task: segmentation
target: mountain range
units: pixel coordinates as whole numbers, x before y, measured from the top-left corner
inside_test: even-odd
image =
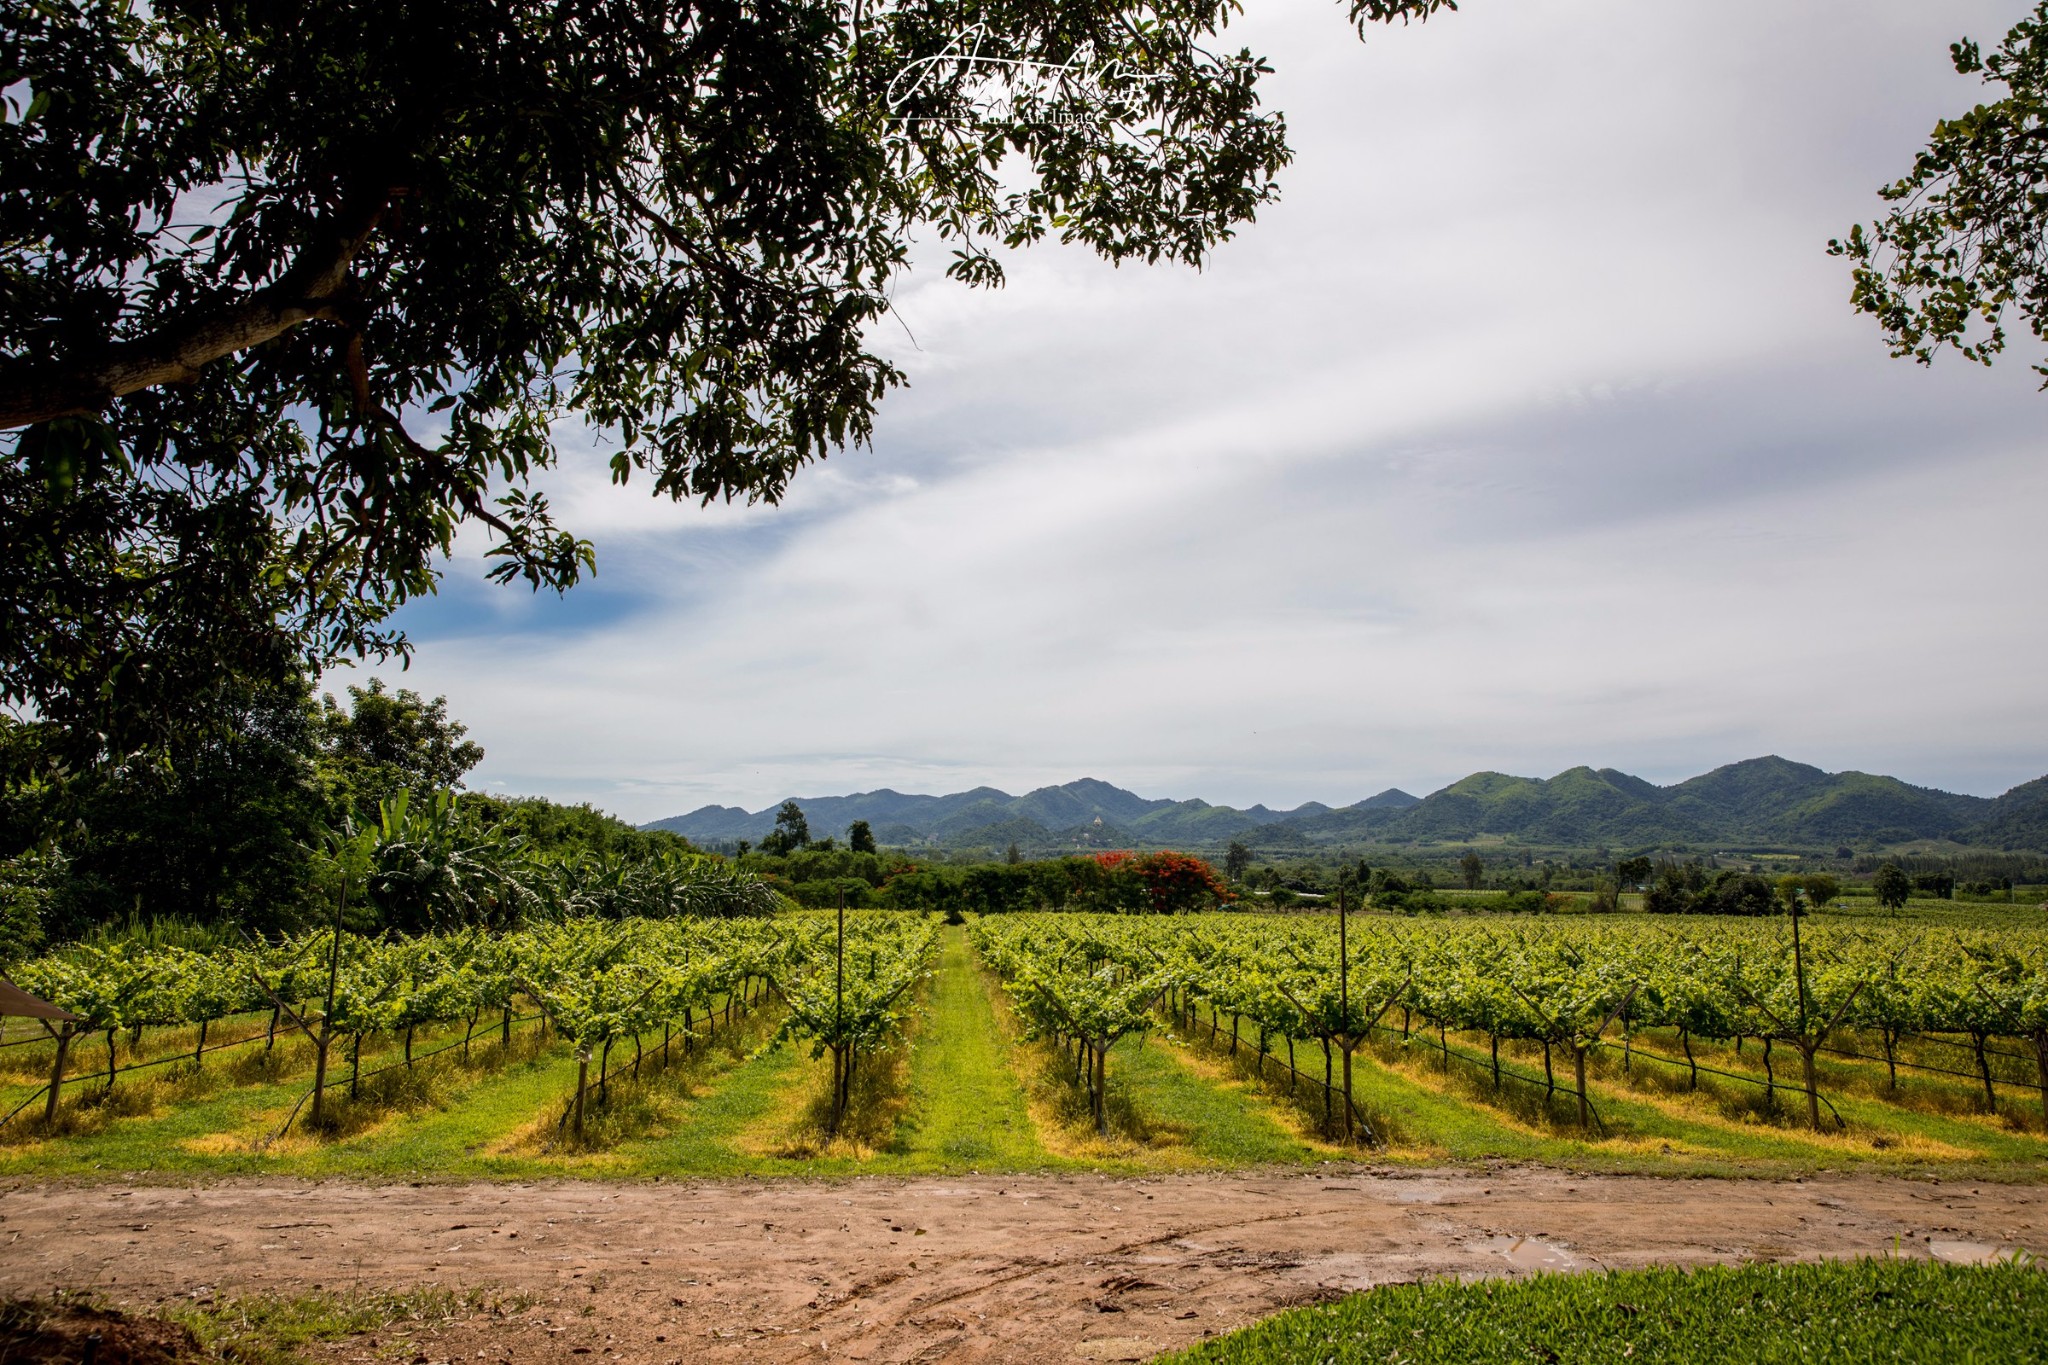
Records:
[[[1218,848],[1235,838],[1262,852],[1361,843],[1456,842],[1497,835],[1547,847],[1746,847],[1882,846],[1941,839],[1999,849],[2048,851],[2048,776],[1993,798],[1954,794],[1860,772],[1835,773],[1772,756],[1732,764],[1667,787],[1612,769],[1574,768],[1546,780],[1478,772],[1420,799],[1396,788],[1340,808],[1312,801],[1289,810],[1239,809],[1196,800],[1147,799],[1092,777],[1015,796],[987,786],[945,796],[908,795],[887,789],[844,796],[798,799],[814,836],[842,836],[854,820],[866,820],[882,845],[1003,848],[1012,843],[1031,854],[1086,848],[1159,847]],[[705,844],[757,841],[772,830],[780,802],[759,811],[713,805],[650,824]]]

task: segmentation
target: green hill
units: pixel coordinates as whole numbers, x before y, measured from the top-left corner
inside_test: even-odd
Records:
[[[2009,850],[2048,850],[2048,777],[2043,777],[2014,788],[1993,801],[1985,819],[1969,832],[1969,842]]]
[[[986,786],[939,798],[886,791],[800,801],[816,836],[839,835],[851,819],[867,819],[886,842],[976,849],[1015,843],[1029,856],[1101,847],[1177,847],[1214,850],[1238,839],[1261,851],[1286,852],[1390,842],[1461,841],[1495,837],[1548,847],[1865,847],[1944,839],[2010,849],[2048,851],[2048,777],[1994,799],[1945,792],[1863,772],[1832,773],[1773,755],[1730,764],[1666,788],[1612,768],[1574,767],[1547,779],[1475,772],[1419,800],[1395,789],[1338,809],[1313,801],[1283,812],[1260,805],[1241,810],[1196,799],[1145,798],[1094,778],[1038,789],[1019,798]],[[699,840],[758,839],[772,828],[777,803],[754,812],[712,805],[656,825]]]

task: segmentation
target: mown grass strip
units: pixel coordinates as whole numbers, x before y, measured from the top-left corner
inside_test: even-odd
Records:
[[[657,1134],[618,1143],[611,1151],[613,1172],[665,1176],[754,1174],[774,1169],[773,1165],[738,1149],[736,1138],[776,1107],[800,1070],[800,1057],[795,1049],[784,1047],[747,1056],[718,1078],[709,1088],[680,1105],[673,1119]]]
[[[1966,1268],[1915,1260],[1886,1259],[1812,1264],[1642,1270],[1588,1275],[1543,1275],[1522,1281],[1391,1285],[1322,1306],[1294,1311],[1158,1361],[1159,1365],[1344,1365],[1399,1361],[1409,1365],[1525,1365],[1532,1360],[1568,1365],[1629,1361],[1631,1365],[1861,1365],[1872,1361],[1927,1362],[2041,1361],[2048,1355],[2048,1279],[2028,1262]]]
[[[1048,1165],[1052,1159],[1033,1125],[1017,1070],[1020,1058],[1001,1033],[985,982],[962,928],[952,925],[942,932],[940,958],[931,992],[911,1046],[909,1076],[911,1104],[899,1128],[904,1154],[898,1164],[905,1170],[1026,1169]]]
[[[577,1062],[563,1047],[479,1078],[447,1106],[398,1117],[361,1135],[309,1151],[293,1165],[301,1171],[397,1178],[533,1175],[544,1169],[534,1161],[490,1150],[502,1139],[540,1115],[560,1108],[565,1095],[573,1092]]]
[[[1203,1075],[1181,1055],[1188,1044],[1162,1032],[1146,1038],[1126,1038],[1110,1050],[1109,1069],[1111,1094],[1128,1103],[1133,1120],[1149,1145],[1180,1147],[1201,1166],[1294,1164],[1325,1159],[1328,1154],[1288,1131],[1262,1100],[1241,1083]]]

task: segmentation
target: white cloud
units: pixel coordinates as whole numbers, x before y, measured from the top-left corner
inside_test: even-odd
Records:
[[[889,323],[876,336],[915,381],[887,403],[877,445],[800,476],[789,506],[704,513],[605,488],[594,459],[559,480],[558,502],[636,602],[580,630],[504,612],[426,631],[411,685],[444,692],[492,753],[479,778],[657,817],[714,799],[757,806],[790,792],[1032,785],[1090,774],[1156,793],[1247,803],[1354,799],[1393,782],[1421,791],[1480,766],[1541,773],[1588,761],[1667,780],[1766,750],[1989,792],[2048,769],[2048,730],[2031,699],[2045,658],[2027,628],[2042,606],[2040,406],[2024,370],[1919,369],[1886,360],[1875,329],[1847,313],[1845,272],[1821,246],[1876,205],[1873,187],[1902,169],[1933,118],[1977,98],[1945,65],[1945,44],[1965,31],[1992,37],[2021,12],[2009,3],[1642,4],[1631,0],[1478,0],[1441,22],[1349,43],[1333,5],[1260,7],[1238,36],[1273,55],[1299,155],[1282,202],[1201,272],[1111,268],[1081,252],[1041,248],[1014,259],[1008,289],[975,294],[921,271],[896,298],[915,345]]]

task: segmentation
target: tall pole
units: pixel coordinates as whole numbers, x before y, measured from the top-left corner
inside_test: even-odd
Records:
[[[1807,992],[1803,969],[1803,954],[1800,935],[1800,892],[1794,889],[1787,897],[1791,920],[1795,965],[1795,981],[1803,1072],[1811,1128],[1818,1132],[1820,1126],[1814,1058],[1816,1040],[1810,1034],[1808,1021]]]
[[[845,905],[843,887],[837,893],[837,910],[835,983],[834,1053],[842,1060],[835,1068],[835,1086],[833,1108],[833,1127],[835,1133],[843,1112],[845,1095],[849,1087],[847,1083],[843,1030],[844,952]]]
[[[73,1024],[67,1020],[56,1034],[56,1053],[49,1085],[44,1117],[46,1125],[54,1123],[58,1110],[67,1052],[74,1031]],[[2048,1085],[2044,1085],[2044,1104],[2048,1104]]]
[[[1353,1136],[1352,1080],[1352,1051],[1356,1041],[1352,1036],[1348,997],[1348,904],[1346,894],[1346,874],[1340,873],[1338,879],[1340,946],[1339,958],[1340,976],[1340,1015],[1344,1027],[1343,1079],[1345,1100],[1344,1115],[1344,1135],[1347,1141]]]
[[[1800,934],[1800,912],[1799,893],[1794,891],[1787,897],[1790,914],[1795,963],[1795,983],[1797,992],[1798,1020],[1800,1031],[1803,1037],[1807,1032],[1807,993],[1803,970],[1803,957]]]
[[[316,1071],[311,1123],[316,1130],[322,1126],[324,1093],[335,996],[337,992],[339,956],[346,901],[347,873],[344,869],[335,918],[330,966],[330,977],[325,998],[320,1033],[316,1040]]]

